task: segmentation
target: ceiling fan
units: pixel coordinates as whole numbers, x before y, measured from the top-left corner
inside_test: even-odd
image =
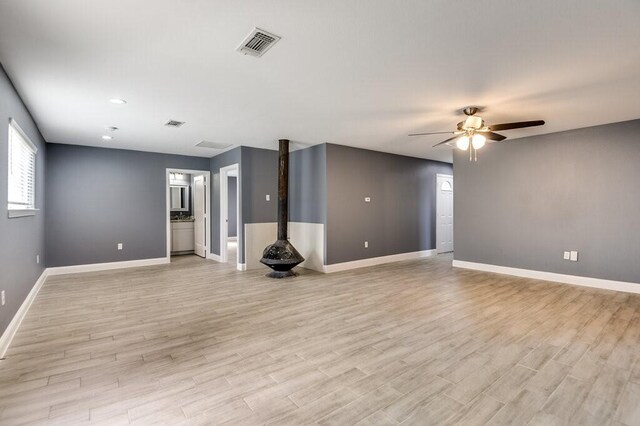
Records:
[[[486,144],[487,140],[494,142],[505,140],[507,137],[494,132],[499,131],[515,129],[538,126],[546,124],[544,120],[539,120],[507,123],[491,125],[487,126],[482,118],[475,115],[480,109],[477,107],[467,107],[463,111],[467,117],[464,121],[457,123],[457,130],[452,132],[441,132],[419,133],[409,134],[409,136],[416,136],[440,134],[453,134],[454,136],[439,143],[432,147],[443,145],[454,146],[464,151],[469,150],[469,157],[470,161],[475,158],[477,162],[477,150],[481,148]]]

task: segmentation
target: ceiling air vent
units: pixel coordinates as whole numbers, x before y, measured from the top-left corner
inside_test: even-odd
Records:
[[[228,148],[232,146],[233,145],[228,143],[224,143],[212,142],[203,140],[194,146],[205,148],[209,148],[218,149],[220,150]]]
[[[185,122],[174,120],[169,120],[169,121],[165,123],[165,126],[171,127],[178,128],[185,124]]]
[[[246,55],[260,57],[276,43],[281,37],[278,36],[255,27],[236,50]]]

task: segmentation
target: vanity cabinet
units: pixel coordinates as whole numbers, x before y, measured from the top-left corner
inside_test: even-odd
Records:
[[[194,221],[178,221],[176,222],[171,222],[171,253],[184,252],[194,252]]]

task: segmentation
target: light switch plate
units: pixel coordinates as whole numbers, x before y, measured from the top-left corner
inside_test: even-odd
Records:
[[[266,194],[266,201],[270,201],[270,195],[268,194]]]
[[[568,251],[564,251],[564,255],[563,256],[564,260],[570,260],[570,252]]]
[[[123,243],[119,243],[118,242],[117,247],[118,250],[122,250],[123,248]]]
[[[578,261],[578,252],[576,251],[571,251],[570,254],[570,260],[573,261]]]
[[[364,201],[368,203],[371,202],[371,198],[370,197],[366,197],[365,196]]]

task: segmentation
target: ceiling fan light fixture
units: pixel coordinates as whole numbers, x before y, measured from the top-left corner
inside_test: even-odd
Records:
[[[482,148],[485,145],[486,141],[486,137],[480,134],[474,134],[472,140],[472,145],[475,150]]]
[[[469,116],[465,119],[464,123],[463,128],[468,130],[469,129],[479,129],[483,127],[483,121],[481,117],[475,116]]]
[[[457,148],[461,150],[466,151],[469,147],[469,145],[470,141],[468,136],[465,135],[457,139],[456,144]]]
[[[469,151],[469,161],[477,161],[477,151],[486,145],[487,139],[493,141],[501,141],[506,139],[506,136],[496,133],[496,131],[525,128],[544,125],[546,121],[542,120],[525,121],[486,125],[483,119],[474,115],[481,109],[478,107],[467,107],[463,111],[467,117],[464,120],[457,123],[456,130],[452,132],[433,132],[408,134],[412,136],[431,135],[448,133],[454,135],[432,146],[435,148],[443,145],[454,146],[463,151]]]

